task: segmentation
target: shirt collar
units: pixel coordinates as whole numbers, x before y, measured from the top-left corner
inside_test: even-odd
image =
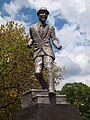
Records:
[[[47,23],[43,24],[40,22],[38,22],[38,26],[41,27],[39,26],[44,26],[44,27],[48,24],[45,24]]]

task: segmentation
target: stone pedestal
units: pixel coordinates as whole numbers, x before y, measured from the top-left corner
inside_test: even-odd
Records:
[[[32,90],[28,92],[23,94],[23,96],[21,98],[21,103],[22,109],[16,113],[15,118],[14,120],[80,120],[79,112],[76,105],[74,105],[66,104],[66,99],[64,95],[59,95],[58,91],[56,94],[57,95],[48,95],[48,91],[46,90]]]
[[[33,89],[32,90],[27,92],[22,95],[21,100],[21,107],[24,108],[34,105],[39,104],[66,104],[66,98],[65,97],[67,96],[63,95],[59,95],[58,91],[57,93],[56,91],[56,95],[51,94],[53,95],[49,95],[47,90],[43,90]]]

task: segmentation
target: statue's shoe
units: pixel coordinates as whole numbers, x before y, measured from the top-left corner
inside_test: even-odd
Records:
[[[55,90],[49,90],[49,94],[56,94]]]

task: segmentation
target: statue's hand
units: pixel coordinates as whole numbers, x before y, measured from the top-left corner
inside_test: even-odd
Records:
[[[32,47],[28,44],[27,43],[27,48],[31,48]]]
[[[62,46],[60,45],[56,48],[60,50],[61,48],[62,50]]]
[[[33,40],[31,38],[27,45],[28,48],[32,48],[33,42]]]

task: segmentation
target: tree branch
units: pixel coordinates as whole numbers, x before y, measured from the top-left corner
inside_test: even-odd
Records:
[[[0,108],[1,109],[8,107],[10,105],[15,103],[16,102],[19,95],[19,87],[18,90],[17,95],[14,100],[9,103],[5,104],[7,105],[2,105]]]

